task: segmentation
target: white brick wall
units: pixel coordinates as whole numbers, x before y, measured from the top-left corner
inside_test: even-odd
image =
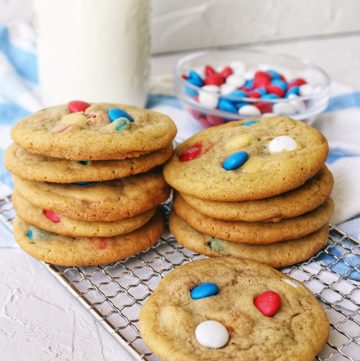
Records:
[[[153,52],[157,53],[224,45],[243,44],[273,40],[299,38],[307,36],[360,31],[360,0],[217,0],[153,0],[152,45]]]
[[[152,22],[152,53],[159,53],[224,45],[244,44],[319,35],[335,34],[360,31],[360,0],[152,0],[153,5]],[[5,23],[14,18],[31,20],[31,0],[0,0],[0,24]]]

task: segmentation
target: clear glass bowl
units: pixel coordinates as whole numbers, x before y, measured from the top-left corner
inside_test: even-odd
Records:
[[[214,68],[225,66],[234,61],[240,61],[245,64],[246,70],[263,70],[272,69],[281,73],[289,80],[297,78],[303,78],[317,90],[313,94],[305,96],[298,96],[295,100],[299,106],[298,106],[295,114],[289,115],[291,118],[311,123],[317,115],[324,111],[327,107],[329,99],[330,87],[330,79],[326,72],[319,67],[297,58],[287,55],[275,54],[254,50],[248,50],[244,48],[222,48],[213,50],[196,52],[182,58],[177,62],[175,70],[175,91],[178,98],[191,118],[195,119],[206,127],[234,120],[250,118],[254,118],[254,116],[246,116],[217,109],[210,109],[205,107],[197,101],[197,96],[201,88],[190,83],[183,77],[192,70],[199,69],[206,65],[210,65]],[[273,106],[277,103],[289,103],[294,104],[294,99],[285,98],[277,99],[266,99],[266,100],[243,97],[232,97],[231,101],[241,103],[253,104],[259,101],[269,103]]]

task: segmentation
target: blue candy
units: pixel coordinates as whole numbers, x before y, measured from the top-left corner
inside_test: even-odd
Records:
[[[87,185],[92,183],[94,182],[74,182],[73,184],[81,186]]]
[[[33,229],[28,229],[27,233],[27,237],[30,239],[33,239],[33,235],[34,237],[33,233]]]
[[[249,126],[259,123],[259,121],[257,120],[251,120],[253,121],[248,121],[240,125],[243,126]]]
[[[244,85],[246,87],[250,89],[254,88],[253,87],[254,80],[252,79],[250,79],[246,81]]]
[[[242,98],[247,97],[247,93],[244,91],[240,90],[236,90],[234,91],[225,97],[229,99],[235,98],[235,100],[238,98]]]
[[[120,131],[128,127],[130,123],[128,119],[122,119],[121,122],[119,118],[118,123],[119,124],[113,123],[116,124],[114,129],[116,130],[114,131]]]
[[[202,283],[192,289],[191,288],[190,294],[191,292],[191,298],[196,300],[216,295],[219,291],[219,287],[214,283]]]
[[[299,95],[300,91],[300,90],[299,86],[295,86],[291,88],[287,91],[286,96],[286,98],[290,97],[288,96],[292,94]]]
[[[279,79],[281,78],[281,74],[274,70],[271,69],[266,72],[271,76],[271,77],[274,81],[274,79]]]
[[[284,91],[286,91],[287,87],[287,83],[284,81],[280,79],[276,79],[271,81],[271,84],[280,88]]]
[[[205,84],[204,83],[202,79],[198,73],[194,71],[190,71],[188,77],[187,81],[193,85],[200,87],[201,87]]]
[[[279,99],[280,97],[278,95],[272,94],[265,94],[261,96],[261,99]]]
[[[33,241],[37,241],[46,239],[52,235],[52,233],[42,230],[39,229],[35,227],[30,227],[32,228],[29,228],[26,234],[29,239]]]
[[[240,167],[241,166],[248,160],[249,156],[247,152],[243,151],[240,151],[233,154],[224,160],[223,164],[223,168],[226,170],[234,170]]]
[[[267,92],[265,88],[258,88],[256,89],[255,90],[255,91],[263,95],[267,94]]]
[[[110,108],[108,111],[108,116],[110,121],[112,122],[120,118],[126,118],[131,122],[135,121],[133,119],[128,113],[121,109],[117,108]]]
[[[228,112],[235,113],[237,113],[237,109],[235,105],[231,102],[227,100],[221,98],[218,104],[218,109]]]

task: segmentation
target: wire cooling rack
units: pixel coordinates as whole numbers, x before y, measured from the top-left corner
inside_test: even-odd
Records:
[[[171,235],[166,233],[157,244],[146,251],[134,256],[107,266],[67,268],[43,264],[67,290],[75,296],[116,339],[137,360],[154,361],[158,360],[146,347],[139,334],[138,316],[142,305],[163,277],[174,268],[188,262],[203,257],[179,245]],[[328,315],[331,325],[329,341],[316,359],[336,361],[348,360],[360,361],[360,283],[354,280],[353,275],[360,271],[360,265],[350,261],[360,256],[360,244],[336,227],[331,227],[328,246],[317,255],[305,263],[284,269],[283,272],[300,281],[310,288],[322,305]],[[14,214],[11,204],[11,199],[0,200],[0,220],[10,228]],[[170,208],[166,206],[168,214]]]

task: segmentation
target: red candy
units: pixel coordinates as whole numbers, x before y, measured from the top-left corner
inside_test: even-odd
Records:
[[[233,74],[233,71],[231,67],[230,66],[226,66],[221,72],[221,75],[225,78],[226,78],[232,74]]]
[[[271,75],[266,72],[261,71],[257,71],[254,76],[253,88],[260,88],[265,87],[270,84],[272,77],[271,79]]]
[[[271,75],[269,73],[262,71],[257,71],[254,76],[254,81],[258,80],[262,80],[268,82],[266,83],[270,83],[272,79]]]
[[[283,97],[285,93],[279,86],[269,84],[269,85],[266,86],[266,89],[268,93],[278,95],[276,96]]]
[[[82,112],[86,110],[87,108],[91,106],[92,105],[88,103],[83,101],[77,100],[73,100],[75,101],[71,101],[67,104],[67,108],[70,113],[77,112]]]
[[[56,212],[49,210],[44,209],[42,213],[43,213],[44,216],[54,223],[59,223],[61,221],[61,217]]]
[[[212,75],[216,73],[215,69],[211,66],[210,65],[206,65],[205,68],[205,76],[207,77]]]
[[[262,95],[262,94],[256,91],[249,91],[248,93],[248,97],[252,98],[256,98],[257,99],[261,97]]]
[[[225,81],[225,80],[224,76],[218,73],[214,73],[214,74],[207,76],[204,81],[205,85],[214,85],[218,86],[222,85]]]
[[[267,102],[258,102],[253,105],[258,108],[261,112],[262,113],[271,113],[272,111],[272,104]]]
[[[185,151],[181,154],[180,159],[181,162],[188,161],[198,158],[200,156],[202,148],[202,144],[201,143],[197,143],[190,148]]]
[[[292,88],[290,87],[305,85],[303,84],[307,84],[306,80],[305,80],[302,78],[298,78],[288,84],[288,89]]]
[[[254,303],[256,307],[264,316],[271,317],[275,315],[277,313],[281,306],[281,298],[279,294],[273,291],[266,291],[254,298]]]

